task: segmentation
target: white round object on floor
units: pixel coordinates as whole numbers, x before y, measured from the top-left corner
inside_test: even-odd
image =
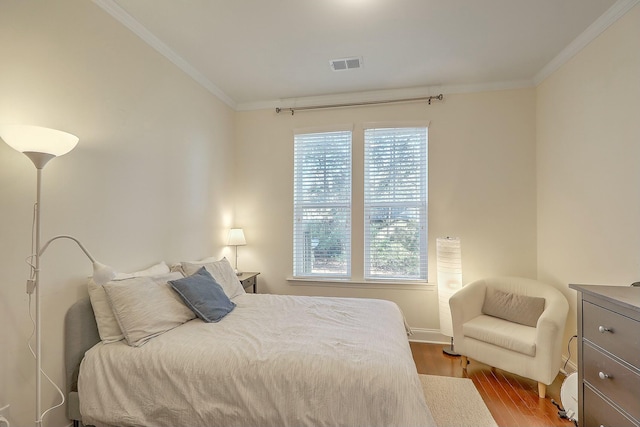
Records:
[[[570,419],[578,420],[578,373],[570,373],[564,381],[561,387],[561,399],[563,407]]]

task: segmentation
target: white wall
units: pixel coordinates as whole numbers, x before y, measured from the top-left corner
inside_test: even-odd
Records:
[[[142,269],[159,260],[175,261],[225,253],[225,235],[232,222],[232,192],[234,112],[94,4],[85,0],[27,1],[0,1],[0,123],[38,124],[71,132],[81,139],[73,152],[51,161],[44,169],[42,239],[65,233],[77,236],[98,259],[123,271]],[[16,426],[33,425],[35,418],[35,365],[25,343],[31,331],[25,287],[28,271],[24,259],[29,255],[33,204],[35,200],[36,170],[27,158],[0,141],[0,358],[0,407],[10,403],[9,420]],[[85,294],[86,277],[91,274],[90,263],[71,241],[56,241],[44,255],[42,269],[44,369],[60,386],[64,387],[62,333],[64,315],[69,305]],[[68,425],[63,407],[47,415],[46,426]],[[43,408],[57,401],[54,390],[43,382]]]
[[[384,298],[397,302],[403,310],[410,325],[426,336],[438,330],[437,296],[434,285],[408,286],[333,286],[321,283],[296,285],[286,280],[292,273],[293,129],[350,123],[354,125],[354,228],[362,228],[362,192],[363,148],[361,123],[429,120],[429,239],[430,282],[435,283],[435,239],[449,235],[462,237],[463,277],[465,282],[492,275],[512,274],[535,278],[536,272],[535,98],[534,89],[525,89],[471,94],[447,95],[443,102],[402,104],[301,112],[277,115],[272,109],[237,113],[236,192],[240,197],[236,205],[236,226],[244,227],[248,245],[239,249],[241,269],[260,271],[259,288],[274,293],[328,295]],[[353,243],[354,257],[362,257],[362,241],[357,239]],[[362,271],[354,270],[354,278],[362,278]]]
[[[540,279],[555,284],[567,295],[571,302],[566,338],[576,333],[575,291],[567,289],[569,283],[627,285],[640,279],[640,5],[635,7],[550,77],[537,87],[538,275]],[[573,345],[572,352],[575,359],[576,349]]]

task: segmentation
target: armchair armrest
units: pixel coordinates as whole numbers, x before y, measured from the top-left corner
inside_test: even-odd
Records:
[[[552,371],[557,372],[561,365],[562,349],[562,340],[564,333],[564,328],[568,312],[568,303],[565,297],[559,291],[554,289],[552,294],[545,295],[546,303],[545,308],[538,321],[536,327],[536,347],[546,348],[546,351],[540,353],[537,358],[537,363],[541,366],[553,366]],[[549,384],[553,381],[555,375],[541,382]]]
[[[469,320],[481,315],[486,291],[486,284],[482,281],[476,281],[462,288],[453,294],[449,300],[452,320],[454,340],[458,346],[458,350],[462,355],[463,348],[461,348],[463,332],[462,331],[462,325]]]
[[[463,323],[481,314],[486,291],[486,286],[484,282],[475,282],[460,289],[452,295],[449,301],[452,317],[456,317]]]

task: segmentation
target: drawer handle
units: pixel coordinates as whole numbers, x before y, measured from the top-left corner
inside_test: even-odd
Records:
[[[607,327],[601,326],[599,326],[598,329],[600,333],[611,332],[612,332],[612,329]]]
[[[609,375],[601,371],[598,374],[599,378],[603,380],[610,378],[612,378]]]

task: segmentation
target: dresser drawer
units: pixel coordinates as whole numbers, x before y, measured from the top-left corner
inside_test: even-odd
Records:
[[[609,357],[605,354],[590,345],[586,342],[583,347],[583,366],[584,380],[629,414],[635,418],[640,420],[640,375],[627,367]]]
[[[588,340],[634,366],[640,367],[640,352],[637,347],[640,345],[640,322],[595,305],[585,301],[583,303],[583,337]]]
[[[589,409],[585,411],[585,419],[580,421],[581,426],[588,427],[637,427],[639,426],[628,418],[602,398],[588,386],[584,384],[584,406]]]

